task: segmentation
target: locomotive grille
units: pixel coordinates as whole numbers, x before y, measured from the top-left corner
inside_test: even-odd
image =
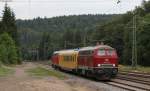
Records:
[[[102,64],[101,67],[113,67],[113,64]]]

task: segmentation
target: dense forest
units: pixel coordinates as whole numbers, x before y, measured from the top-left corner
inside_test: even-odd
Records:
[[[84,46],[88,46],[92,44],[88,42],[91,40],[91,35],[98,25],[102,24],[107,21],[117,17],[120,15],[83,15],[75,16],[77,15],[73,15],[71,16],[64,16],[49,18],[43,18],[45,19],[40,18],[36,18],[32,20],[17,20],[17,24],[19,32],[20,37],[20,41],[23,51],[24,54],[23,57],[29,59],[33,58],[33,59],[37,58],[37,51],[35,50],[38,50],[40,59],[47,59],[51,55],[53,51],[64,49],[76,48]]]
[[[38,18],[31,20],[17,20],[17,24],[20,36],[20,41],[22,50],[24,54],[23,57],[25,59],[30,59],[34,57],[37,58],[44,59],[42,60],[49,58],[52,52],[56,50],[64,49],[77,48],[84,46],[88,46],[93,45],[98,41],[103,41],[104,43],[116,48],[120,58],[120,63],[125,64],[131,64],[132,48],[132,43],[133,39],[132,35],[133,31],[133,22],[135,26],[136,24],[137,42],[138,64],[141,65],[149,66],[150,64],[149,58],[150,52],[150,40],[150,1],[143,1],[142,5],[135,8],[135,10],[127,12],[127,13],[120,15],[84,15],[74,16],[76,15],[69,16],[65,16],[50,18]],[[133,21],[133,17],[135,17],[136,22],[135,24]]]
[[[101,39],[106,41],[106,43],[107,43],[115,48],[116,48],[120,58],[120,63],[127,64],[131,64],[132,55],[132,51],[133,33],[133,28],[135,28],[136,27],[132,25],[136,25],[137,43],[137,57],[138,61],[137,63],[141,65],[150,65],[150,61],[149,58],[150,52],[147,50],[150,50],[150,1],[143,1],[142,5],[137,7],[136,7],[134,11],[130,11],[125,14],[124,14],[120,17],[119,18],[109,22],[100,26],[99,26],[94,35],[93,34],[94,39]],[[136,21],[136,22],[133,21],[137,20]]]

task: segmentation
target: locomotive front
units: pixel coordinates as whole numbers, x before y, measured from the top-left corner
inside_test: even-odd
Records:
[[[104,45],[102,46],[97,46],[95,49],[93,61],[95,62],[93,62],[94,64],[94,71],[95,77],[99,79],[99,78],[104,79],[110,79],[112,77],[116,76],[118,72],[118,57],[115,49],[109,46]]]

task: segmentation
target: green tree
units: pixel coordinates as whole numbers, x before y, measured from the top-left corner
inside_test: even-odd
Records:
[[[51,37],[49,33],[44,32],[42,36],[41,43],[40,41],[39,48],[39,56],[41,60],[45,60],[48,59],[50,50],[49,50],[51,46]]]
[[[2,32],[2,28],[1,17],[0,20],[0,35]]]
[[[7,6],[7,3],[4,8],[2,20],[2,24],[1,33],[6,32],[13,38],[14,41],[15,39],[15,42],[18,46],[18,39],[17,28],[15,20],[15,16],[14,12],[10,9],[11,8]]]
[[[150,1],[147,1],[143,0],[142,7],[144,9],[145,13],[148,13],[146,14],[150,13]]]
[[[5,64],[16,64],[20,63],[20,61],[17,53],[17,49],[15,43],[15,41],[6,33],[4,33],[0,35],[0,42],[1,40],[0,45],[0,61],[4,63]]]
[[[140,25],[138,33],[138,56],[139,62],[138,63],[142,65],[149,66],[150,64],[149,56],[150,54],[150,50],[149,52],[150,48],[150,30],[149,32],[150,26],[150,14],[146,14],[148,15],[144,16],[140,22]]]

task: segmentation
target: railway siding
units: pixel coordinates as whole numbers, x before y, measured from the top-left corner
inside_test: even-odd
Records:
[[[147,74],[145,73],[141,74],[143,73],[130,72],[119,72],[119,74],[121,74],[131,76],[141,77],[146,78],[150,78],[150,74],[148,72]]]
[[[121,84],[132,87],[137,88],[142,90],[146,90],[150,91],[150,86],[148,85],[143,84],[139,83],[137,83],[129,81],[118,79],[113,79],[110,81]]]
[[[124,91],[125,90],[126,91],[126,90],[129,91],[146,91],[144,90],[143,90],[133,87],[122,84],[114,82],[107,82],[106,84],[112,85],[112,86],[124,89],[124,90],[121,90]]]
[[[106,83],[117,87],[123,88],[127,90],[134,91],[150,91],[150,75],[149,73],[145,73],[141,74],[143,73],[131,72],[126,72],[122,71],[124,72],[119,72],[119,73],[116,78],[111,80],[111,82],[108,82]]]
[[[124,76],[120,76],[116,77],[116,79],[120,79],[134,82],[143,84],[150,85],[150,83],[149,79],[145,80],[147,79],[142,80],[144,79],[140,77],[134,77],[128,76],[130,77]]]

